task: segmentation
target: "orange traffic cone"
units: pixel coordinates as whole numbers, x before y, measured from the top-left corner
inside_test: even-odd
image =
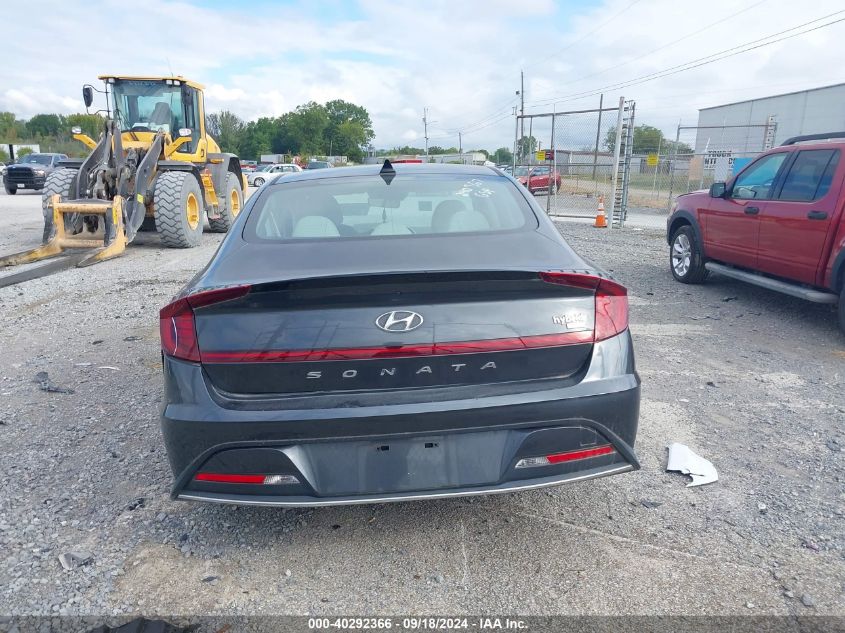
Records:
[[[599,228],[607,228],[607,222],[605,212],[603,195],[602,197],[600,194],[599,199],[597,213],[594,224],[594,227]]]

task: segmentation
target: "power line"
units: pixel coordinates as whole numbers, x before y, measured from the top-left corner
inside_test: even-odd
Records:
[[[760,48],[842,22],[845,18],[841,18],[795,33],[772,39],[776,37],[802,28],[845,12],[841,10],[827,15],[770,35],[754,40],[696,59],[665,69],[618,83],[594,89],[588,91],[539,100],[534,102],[533,106],[572,100],[595,95],[605,91],[623,88],[651,81],[660,78],[702,66]]]
[[[644,53],[619,64],[614,65],[590,74],[584,75],[577,78],[557,85],[570,85],[577,82],[604,74],[611,71],[627,66],[634,62],[642,59],[651,55],[704,32],[715,26],[723,23],[763,4],[770,0],[760,0],[756,2],[699,29]]]
[[[496,117],[506,110],[509,111],[517,100],[516,97],[511,97],[506,103],[492,111],[487,115],[476,121],[470,124],[442,129],[455,135],[458,131],[465,131],[470,130],[478,125],[486,123],[489,120]]]
[[[595,33],[640,2],[642,0],[632,0],[629,4],[590,31],[574,41],[566,45],[561,49],[557,51],[554,55],[558,55],[568,49]],[[505,107],[510,108],[515,99],[511,99],[505,106],[498,108],[489,115],[470,125],[460,126],[446,129],[456,133],[459,131],[465,132],[479,124],[486,123],[488,119],[495,117]],[[524,81],[522,81],[520,92],[521,114],[524,114]],[[476,129],[482,129],[490,126],[486,125],[482,125]]]
[[[588,37],[594,34],[638,3],[642,0],[633,0],[629,4],[593,29],[574,41],[566,45],[553,54],[553,57],[571,48]]]

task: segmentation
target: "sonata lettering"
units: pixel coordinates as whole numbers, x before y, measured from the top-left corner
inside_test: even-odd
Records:
[[[378,376],[396,376],[397,372],[397,367],[383,367],[378,369]],[[359,378],[359,370],[355,369],[348,369],[341,372],[340,376],[344,379]],[[428,374],[433,375],[434,371],[431,365],[423,365],[413,371],[414,375]],[[324,371],[310,371],[305,374],[306,379],[313,380],[321,380],[324,376]],[[452,363],[442,368],[450,367],[453,372],[458,373],[468,367],[468,363]],[[493,369],[497,369],[497,364],[493,361],[488,361],[479,367],[480,371]]]

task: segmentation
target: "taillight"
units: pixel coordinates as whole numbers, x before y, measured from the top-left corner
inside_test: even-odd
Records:
[[[194,309],[231,300],[246,295],[250,290],[250,286],[245,285],[204,291],[181,298],[164,307],[160,312],[160,334],[162,349],[167,355],[184,360],[200,362],[201,358],[196,333],[194,317]]]
[[[625,287],[613,281],[592,275],[577,273],[553,272],[540,272],[540,278],[545,282],[560,285],[576,287],[595,291],[595,317],[594,340],[598,342],[612,337],[624,332],[628,325],[628,304],[627,291]]]
[[[611,445],[603,445],[593,448],[579,449],[565,452],[534,457],[529,457],[521,459],[515,464],[515,468],[524,468],[551,465],[592,458],[612,454],[616,451]]]
[[[287,474],[283,475],[277,474],[241,474],[201,472],[194,475],[194,480],[198,481],[214,483],[239,484],[276,485],[291,485],[301,483],[296,476]]]
[[[595,341],[601,341],[613,337],[625,331],[628,326],[629,315],[627,291],[625,287],[615,282],[602,278],[596,291]]]

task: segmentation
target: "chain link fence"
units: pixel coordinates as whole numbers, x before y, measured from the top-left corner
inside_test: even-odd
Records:
[[[757,155],[773,146],[777,124],[772,116],[766,121],[759,124],[711,126],[678,126],[674,141],[662,142],[655,152],[640,152],[632,154],[629,178],[628,202],[631,207],[663,209],[669,208],[677,195],[700,189],[706,189],[714,182],[726,180],[736,173]]]
[[[517,116],[514,144],[514,175],[536,195],[546,197],[540,202],[552,216],[595,217],[600,196],[604,199],[609,218],[615,204],[617,212],[624,213],[625,166],[630,158],[630,135],[633,119],[633,103],[622,100],[614,107],[603,107],[603,102],[595,109]]]

